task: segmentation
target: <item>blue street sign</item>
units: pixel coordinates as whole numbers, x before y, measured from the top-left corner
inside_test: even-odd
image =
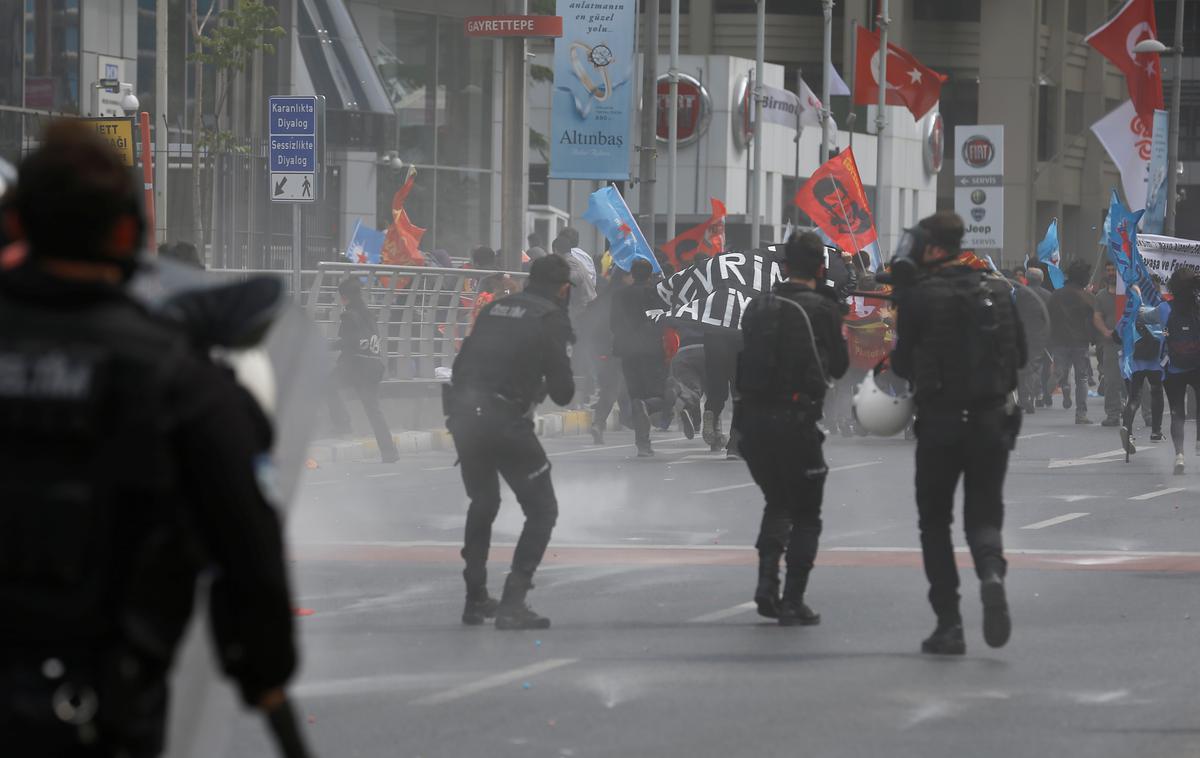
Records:
[[[319,136],[320,111],[318,98],[309,96],[274,96],[269,98],[268,116],[269,120],[269,165],[271,173],[271,200],[282,202],[313,202],[318,195],[316,188],[319,171]]]

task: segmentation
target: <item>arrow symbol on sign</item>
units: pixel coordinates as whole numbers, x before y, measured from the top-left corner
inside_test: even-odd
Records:
[[[288,177],[284,175],[280,180],[274,187],[274,196],[279,196],[283,194],[283,189]]]

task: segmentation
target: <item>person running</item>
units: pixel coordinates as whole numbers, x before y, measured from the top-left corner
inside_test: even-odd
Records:
[[[1165,325],[1165,345],[1168,358],[1166,373],[1163,383],[1167,401],[1171,412],[1171,436],[1175,453],[1174,474],[1181,475],[1184,471],[1183,441],[1186,416],[1185,401],[1188,387],[1192,387],[1200,397],[1200,307],[1196,304],[1200,283],[1195,272],[1187,268],[1178,268],[1172,273],[1168,285],[1173,300],[1162,303],[1157,307],[1158,322]],[[1196,451],[1200,455],[1200,425],[1198,423]]]
[[[1085,261],[1074,261],[1068,269],[1065,286],[1052,294],[1048,304],[1051,325],[1050,342],[1055,371],[1054,385],[1061,386],[1063,409],[1072,408],[1071,386],[1068,382],[1068,374],[1074,372],[1075,396],[1075,424],[1092,424],[1087,416],[1088,374],[1090,364],[1088,350],[1092,335],[1093,298],[1084,288],[1089,280],[1091,268]]]
[[[1154,319],[1155,323],[1147,323],[1142,314],[1138,314],[1136,326],[1138,337],[1134,344],[1130,363],[1131,373],[1127,385],[1128,398],[1122,414],[1120,437],[1128,461],[1130,455],[1136,453],[1132,428],[1132,422],[1141,404],[1141,393],[1145,384],[1150,386],[1151,426],[1150,442],[1161,442],[1163,437],[1161,425],[1164,405],[1162,355],[1164,338],[1162,326]],[[1118,334],[1113,339],[1120,339]]]

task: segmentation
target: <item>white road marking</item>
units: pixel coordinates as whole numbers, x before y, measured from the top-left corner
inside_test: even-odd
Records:
[[[1051,435],[1051,432],[1043,432],[1039,433],[1036,433],[1020,435],[1018,436],[1018,440],[1032,439]]]
[[[392,477],[401,476],[407,472],[387,472],[389,473],[370,474],[365,477],[368,478],[388,478]]]
[[[411,701],[410,705],[439,705],[499,687],[578,662],[578,658],[555,658],[498,674]]]
[[[1080,494],[1075,494],[1071,495],[1061,495],[1051,496],[1055,499],[1063,500],[1064,502],[1071,503],[1089,499],[1096,499],[1100,497],[1096,495]]]
[[[1075,459],[1053,459],[1049,461],[1048,468],[1053,469],[1080,466],[1104,464],[1111,462],[1109,459],[1124,455],[1124,449],[1118,449],[1118,450],[1103,452]]]
[[[1031,524],[1021,527],[1021,529],[1030,530],[1041,529],[1063,523],[1089,515],[1088,513],[1069,513],[1042,521]]]
[[[1175,487],[1171,488],[1167,488],[1128,498],[1132,501],[1144,501],[1162,496],[1185,491],[1185,488],[1179,487]]]
[[[456,465],[450,465],[448,466],[431,467],[420,469],[423,471],[440,471],[449,470],[453,469],[457,467]]]
[[[553,452],[548,454],[548,457],[552,457],[585,453],[611,450],[634,447],[633,443],[618,445],[589,447],[571,450]],[[678,437],[652,441],[661,444],[676,442],[687,439],[685,437]]]
[[[756,607],[756,602],[750,601],[728,608],[701,615],[688,620],[688,623],[706,623],[718,621],[738,615]]]
[[[756,486],[754,482],[744,483],[700,490],[690,493],[701,495],[718,493]],[[829,473],[849,470],[877,465],[882,461],[871,461],[844,465],[829,468]]]

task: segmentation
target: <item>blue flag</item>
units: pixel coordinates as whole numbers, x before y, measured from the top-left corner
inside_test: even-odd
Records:
[[[1137,339],[1136,322],[1139,310],[1143,305],[1153,307],[1162,303],[1162,297],[1137,248],[1137,228],[1144,211],[1131,212],[1123,205],[1114,189],[1111,195],[1109,212],[1104,225],[1106,245],[1108,256],[1116,268],[1126,289],[1126,303],[1117,329],[1122,338],[1123,353],[1121,363],[1122,373],[1127,378],[1131,375],[1134,344]]]
[[[1061,258],[1057,218],[1053,218],[1049,225],[1043,239],[1037,246],[1037,252],[1038,260],[1046,265],[1053,287],[1058,290],[1064,286],[1065,278],[1059,266]]]
[[[613,264],[624,271],[629,271],[635,258],[643,258],[650,262],[654,272],[661,273],[661,269],[634,217],[621,195],[614,186],[609,185],[589,195],[588,208],[582,215],[583,219],[595,225],[609,242]]]
[[[347,248],[345,256],[351,263],[364,264],[379,264],[381,259],[381,253],[385,238],[385,233],[363,225],[360,218],[356,224],[355,229]]]

